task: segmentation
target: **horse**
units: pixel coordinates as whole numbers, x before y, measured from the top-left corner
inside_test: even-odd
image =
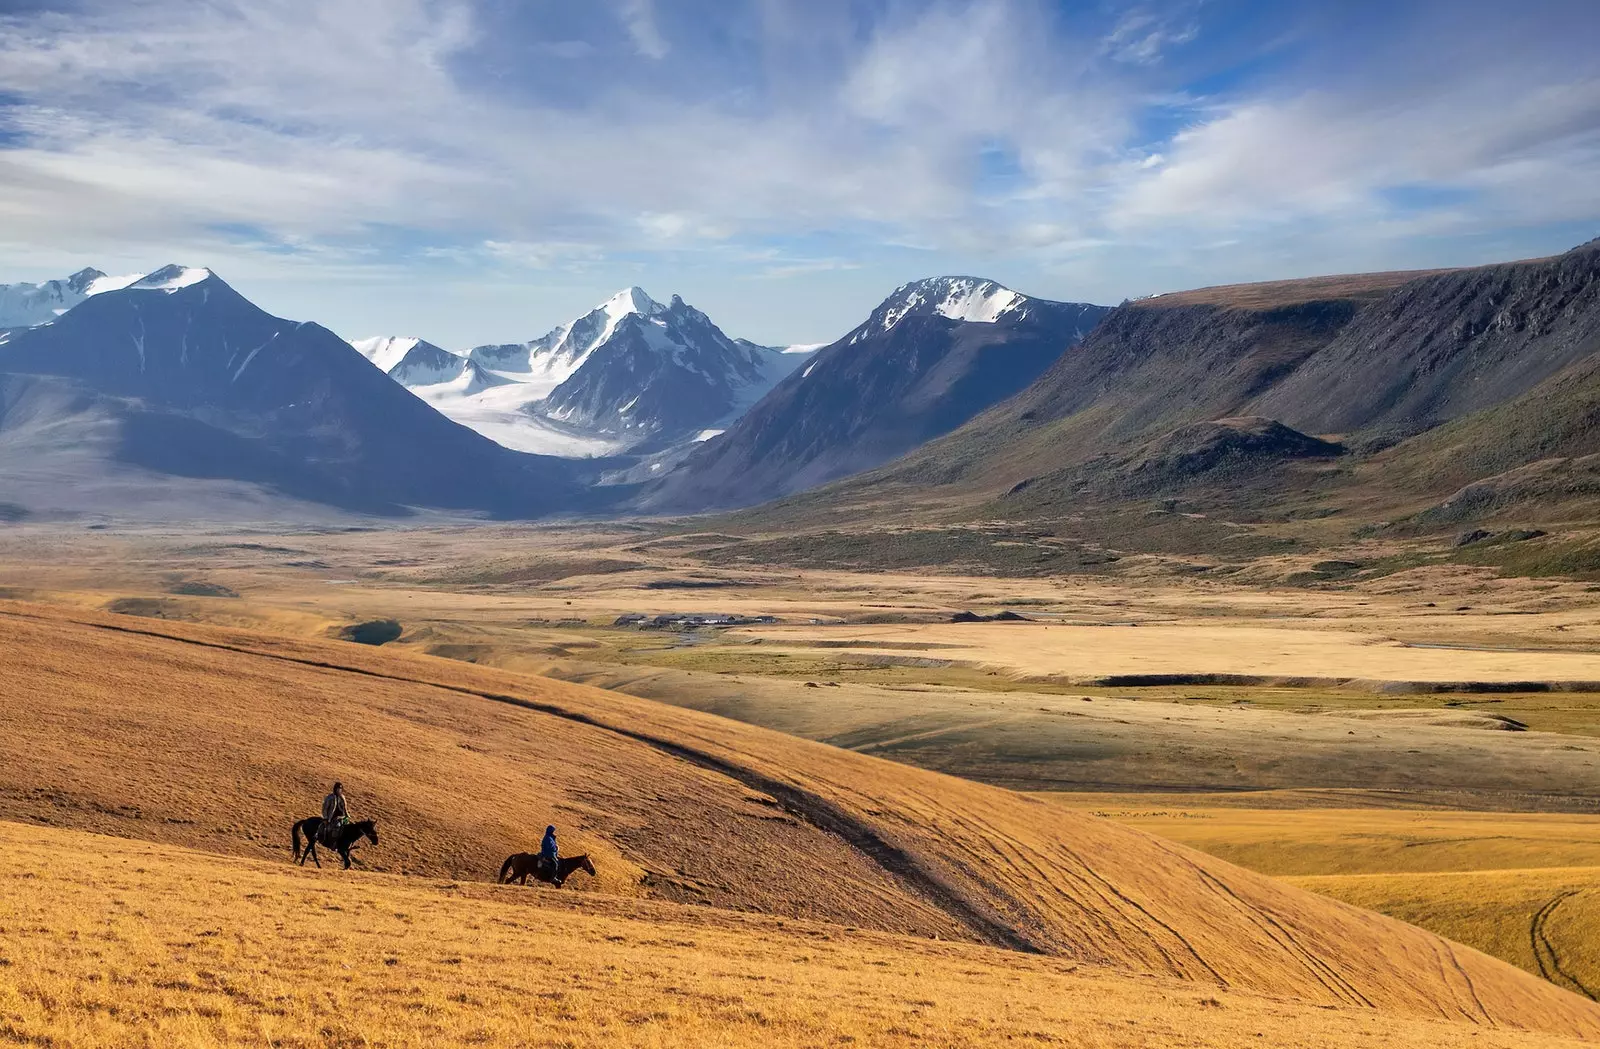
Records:
[[[343,862],[343,869],[351,869],[350,851],[363,836],[376,845],[379,841],[374,820],[346,823],[335,831],[333,845],[339,853]],[[308,856],[320,869],[320,860],[315,852],[322,821],[321,817],[311,817],[297,822],[292,826],[292,846],[295,859],[302,866]],[[300,845],[302,834],[305,838],[305,846]]]
[[[565,880],[576,871],[581,870],[596,877],[596,870],[587,854],[559,859],[555,876],[551,877],[539,853],[516,853],[506,859],[497,878],[497,883],[509,883],[515,881],[526,886],[529,876],[561,888]]]

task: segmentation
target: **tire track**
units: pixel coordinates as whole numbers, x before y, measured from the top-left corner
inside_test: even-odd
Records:
[[[1558,986],[1569,985],[1572,989],[1593,1001],[1600,1001],[1600,995],[1563,966],[1555,945],[1550,938],[1547,927],[1550,919],[1564,902],[1579,894],[1580,890],[1573,889],[1560,893],[1542,906],[1531,919],[1529,931],[1531,947],[1542,977]]]
[[[1191,865],[1200,879],[1216,891],[1226,896],[1247,920],[1254,924],[1270,939],[1279,945],[1288,956],[1298,961],[1337,999],[1375,1009],[1375,1004],[1351,982],[1335,969],[1301,944],[1290,930],[1265,911],[1248,905],[1223,881],[1197,865]]]

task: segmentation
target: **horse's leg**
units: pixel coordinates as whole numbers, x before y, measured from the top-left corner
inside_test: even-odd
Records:
[[[350,850],[348,846],[340,847],[340,853],[343,864],[343,869],[347,870],[351,869],[351,861]]]
[[[320,859],[316,847],[314,838],[307,847],[307,852],[311,857],[317,869],[320,869]]]

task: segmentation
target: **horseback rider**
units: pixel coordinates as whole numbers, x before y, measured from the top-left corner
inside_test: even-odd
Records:
[[[541,845],[540,854],[540,861],[547,869],[551,881],[559,885],[559,852],[555,826],[549,825],[546,829]]]
[[[325,797],[322,807],[322,821],[319,828],[318,836],[322,843],[331,848],[337,847],[334,835],[335,831],[349,823],[346,800],[341,782],[334,782],[331,793]]]

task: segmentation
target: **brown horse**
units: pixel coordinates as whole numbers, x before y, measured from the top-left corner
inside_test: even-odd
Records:
[[[595,867],[586,854],[559,859],[555,876],[551,876],[540,855],[532,853],[518,853],[510,856],[506,859],[497,878],[497,883],[509,883],[515,881],[525,885],[530,876],[559,888],[572,873],[581,870],[592,876],[596,875]]]
[[[299,821],[293,825],[291,835],[295,860],[302,866],[308,856],[320,869],[320,860],[315,852],[322,821],[320,817],[311,817]],[[374,820],[366,820],[347,824],[335,830],[333,844],[342,859],[344,869],[351,869],[350,849],[364,836],[375,845],[379,844]],[[305,846],[300,845],[302,833],[305,837]]]

